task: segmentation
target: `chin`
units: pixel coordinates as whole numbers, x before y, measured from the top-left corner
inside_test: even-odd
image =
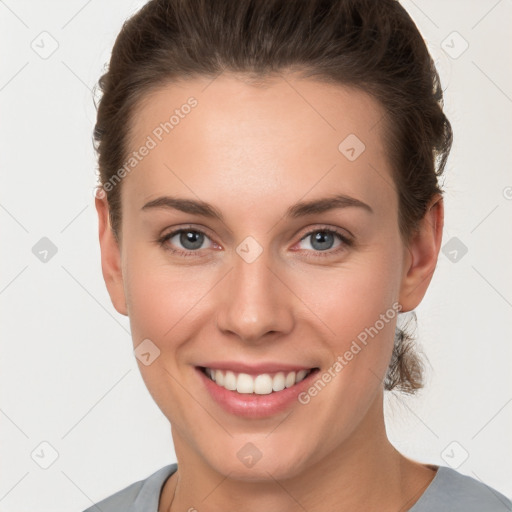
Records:
[[[232,479],[249,482],[260,482],[289,479],[301,473],[308,464],[309,459],[303,454],[292,451],[290,446],[282,445],[273,447],[271,444],[261,451],[256,448],[257,439],[254,444],[250,441],[236,443],[236,448],[227,447],[214,454],[214,460],[211,460],[211,452],[205,456],[205,460],[209,460],[210,465],[215,471]],[[226,453],[235,453],[234,457],[226,457]]]

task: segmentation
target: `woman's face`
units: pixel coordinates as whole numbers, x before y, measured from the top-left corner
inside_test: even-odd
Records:
[[[429,284],[425,270],[414,282],[414,251],[402,244],[398,227],[398,199],[383,141],[383,110],[377,102],[363,92],[309,80],[276,79],[263,86],[251,85],[226,73],[214,80],[196,79],[163,87],[145,97],[134,118],[130,140],[131,166],[122,184],[122,239],[119,252],[108,229],[101,236],[104,275],[116,310],[129,316],[140,371],[153,398],[170,421],[178,457],[240,479],[288,478],[328,455],[360,449],[382,422],[382,383],[391,355],[398,311],[416,308]],[[215,383],[202,369],[223,370]],[[104,216],[104,201],[97,200],[98,211]],[[299,381],[309,369],[317,369]]]

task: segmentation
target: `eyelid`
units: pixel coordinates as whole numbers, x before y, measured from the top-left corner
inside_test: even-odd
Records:
[[[186,226],[177,227],[172,229],[168,232],[160,236],[156,241],[159,244],[165,249],[175,253],[179,253],[188,254],[199,253],[204,249],[199,249],[194,251],[185,249],[172,249],[167,246],[167,243],[170,239],[183,232],[195,232],[203,235],[214,245],[221,246],[213,240],[212,236],[209,235],[209,230],[202,226],[198,227],[191,225],[184,225]]]
[[[339,235],[347,240],[352,241],[356,238],[354,236],[348,229],[344,228],[336,227],[325,224],[319,224],[308,227],[304,233],[300,238],[300,240],[309,235],[315,232],[321,231],[325,231],[334,233]]]
[[[171,228],[167,233],[161,235],[159,238],[171,238],[177,234],[181,232],[193,231],[194,232],[200,233],[204,235],[212,241],[214,237],[211,233],[209,229],[201,225],[185,224],[186,225]]]

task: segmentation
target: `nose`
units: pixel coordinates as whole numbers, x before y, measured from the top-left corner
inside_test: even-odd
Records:
[[[226,335],[237,336],[241,341],[252,344],[263,343],[291,331],[293,327],[293,318],[294,296],[286,284],[284,276],[280,276],[264,250],[255,261],[249,262],[234,254],[234,267],[229,273],[222,288],[217,315],[217,327]]]

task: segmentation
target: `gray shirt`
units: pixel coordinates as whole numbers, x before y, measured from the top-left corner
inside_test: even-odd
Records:
[[[463,475],[448,467],[440,466],[435,476],[423,494],[409,512],[512,512],[512,501],[490,487],[470,477]],[[177,469],[177,463],[165,466],[144,479],[134,483],[106,498],[84,511],[85,512],[158,512],[160,493],[165,482]]]

